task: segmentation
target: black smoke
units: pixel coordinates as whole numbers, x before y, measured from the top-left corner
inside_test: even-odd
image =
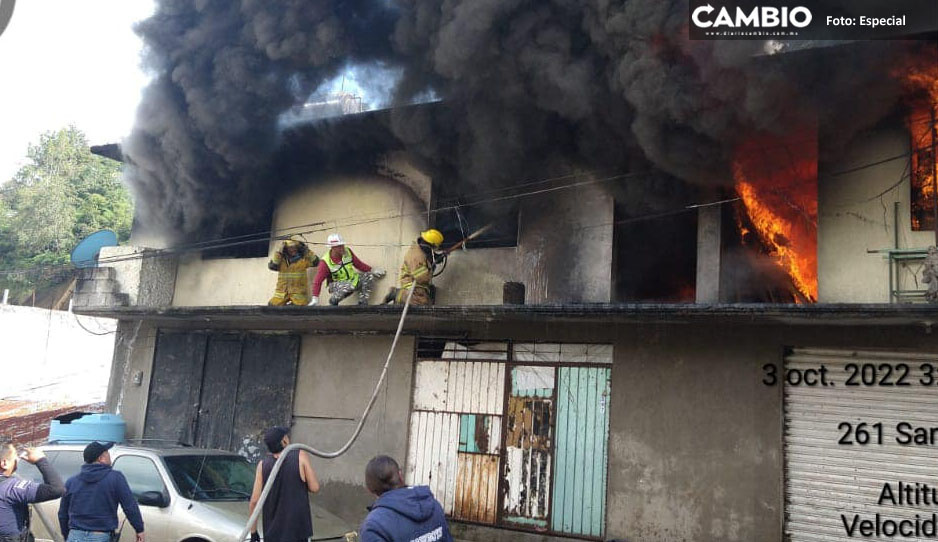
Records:
[[[126,176],[136,194],[141,224],[171,236],[210,236],[234,225],[254,224],[264,230],[264,209],[294,178],[322,167],[359,167],[383,147],[406,149],[438,178],[462,181],[452,186],[498,186],[585,169],[617,173],[655,168],[694,183],[725,183],[732,179],[727,166],[740,139],[756,131],[783,133],[819,121],[821,126],[836,126],[838,140],[848,142],[851,134],[870,126],[894,108],[902,89],[888,71],[912,44],[886,41],[765,57],[760,42],[711,42],[687,40],[687,2],[662,0],[396,0],[275,0],[159,0],[155,15],[137,27],[146,44],[146,63],[156,77],[145,93],[135,128],[123,147],[131,165]],[[398,107],[373,123],[362,122],[344,127],[340,138],[331,124],[285,135],[277,129],[277,117],[345,69],[379,63],[402,73],[386,100],[391,105],[404,106],[432,94],[445,102],[440,107]]]

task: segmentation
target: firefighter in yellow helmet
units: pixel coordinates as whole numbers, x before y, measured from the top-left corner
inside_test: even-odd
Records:
[[[434,228],[422,232],[420,236],[405,254],[400,270],[398,288],[392,288],[385,298],[384,303],[392,303],[403,304],[407,298],[411,285],[416,281],[416,286],[410,303],[414,305],[430,305],[434,301],[431,292],[431,281],[438,266],[445,266],[446,258],[445,253],[438,251],[444,239],[443,234]]]
[[[281,306],[290,304],[298,306],[307,305],[309,301],[307,269],[311,268],[315,269],[319,263],[319,257],[309,250],[305,243],[292,239],[288,239],[283,242],[280,250],[274,254],[268,265],[269,269],[278,272],[278,279],[274,296],[269,300],[268,305],[275,306]]]

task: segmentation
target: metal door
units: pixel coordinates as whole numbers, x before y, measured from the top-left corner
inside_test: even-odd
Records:
[[[502,520],[507,523],[542,529],[547,529],[550,503],[550,489],[553,433],[552,428],[555,404],[555,382],[556,368],[551,366],[513,366],[510,373],[510,390],[506,420],[505,443],[505,462],[503,478],[503,511]]]
[[[878,512],[883,519],[915,519],[916,513],[930,518],[932,510],[914,506],[877,505],[885,484],[890,483],[897,493],[899,481],[907,484],[926,483],[931,487],[938,486],[938,446],[903,446],[896,442],[896,424],[904,422],[923,427],[938,427],[938,385],[923,386],[920,381],[922,364],[931,364],[938,371],[938,354],[808,349],[794,349],[785,359],[786,369],[805,370],[826,367],[834,386],[784,386],[785,534],[792,542],[845,541],[861,538],[857,531],[852,538],[848,536],[842,517],[850,524],[858,513],[862,519],[873,519]],[[850,386],[845,384],[852,371],[847,370],[848,364],[855,364],[861,374],[865,371],[878,384]],[[865,445],[840,443],[842,439],[853,442],[859,440],[855,430],[859,423],[869,424],[862,430],[870,432],[872,441]],[[895,370],[899,363],[909,366],[908,386],[895,386],[901,370]],[[880,385],[886,372],[885,364],[893,368],[888,379],[893,385]],[[882,423],[882,444],[878,443],[875,423]],[[915,537],[901,537],[905,540],[923,540]],[[851,424],[850,432],[843,424]]]
[[[262,441],[263,432],[272,425],[291,425],[292,410],[299,350],[299,337],[294,335],[248,334],[160,333],[157,340],[145,423],[144,439],[157,439],[236,451],[253,461],[258,459],[265,451]]]
[[[202,387],[195,443],[198,447],[211,448],[230,449],[232,445],[232,433],[241,369],[242,337],[238,335],[212,336],[207,346],[203,375],[201,382]]]
[[[174,443],[192,443],[196,429],[204,360],[208,336],[204,334],[188,333],[159,333],[155,351],[144,428],[144,438],[149,439],[164,440]]]
[[[554,500],[551,519],[552,531],[595,537],[602,536],[605,523],[609,421],[610,369],[599,367],[559,367],[558,372],[555,450],[555,471],[553,479]]]

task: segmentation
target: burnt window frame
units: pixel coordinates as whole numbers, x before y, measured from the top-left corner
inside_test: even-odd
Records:
[[[926,117],[917,117],[913,114],[908,115],[908,131],[910,155],[909,160],[909,201],[910,227],[913,232],[936,231],[935,214],[934,210],[938,196],[938,189],[935,189],[931,198],[925,196],[924,191],[928,176],[926,172],[930,165],[932,172],[932,183],[938,182],[938,157],[936,135],[936,108],[928,107],[930,114]],[[913,126],[918,123],[926,123],[928,126],[922,134],[930,134],[925,141],[916,141],[916,131]]]

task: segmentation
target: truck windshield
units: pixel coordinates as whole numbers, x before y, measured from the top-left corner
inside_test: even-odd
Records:
[[[185,498],[201,501],[244,501],[249,500],[253,485],[255,473],[250,463],[240,456],[218,455],[209,455],[164,456],[164,461],[179,492]]]

